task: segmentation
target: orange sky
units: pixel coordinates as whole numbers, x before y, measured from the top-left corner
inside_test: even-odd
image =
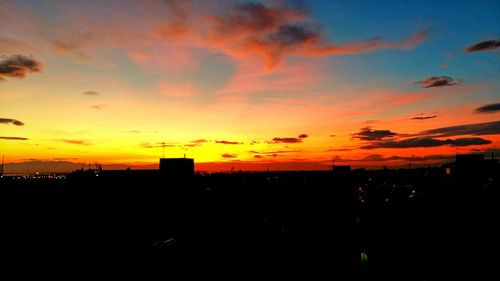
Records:
[[[492,151],[500,146],[499,74],[498,47],[465,49],[477,43],[498,38],[499,23],[494,21],[488,26],[473,24],[473,15],[463,14],[453,25],[445,10],[421,12],[400,6],[406,16],[390,15],[383,21],[375,13],[362,20],[348,15],[357,12],[355,8],[332,1],[313,1],[298,6],[279,1],[256,2],[192,1],[61,2],[1,1],[0,8],[0,149],[7,163],[38,161],[48,162],[99,163],[138,167],[155,165],[162,154],[161,143],[166,143],[165,157],[194,157],[199,170],[256,169],[327,169],[332,162],[360,167],[371,167],[439,164],[449,161],[454,154]],[[489,15],[495,7],[475,7],[477,15]],[[461,33],[457,32],[466,23],[469,29]],[[388,13],[389,9],[382,4],[380,9]],[[492,105],[482,111],[477,108]]]

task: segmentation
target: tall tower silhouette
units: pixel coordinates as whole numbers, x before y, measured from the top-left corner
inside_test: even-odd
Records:
[[[0,176],[2,176],[4,171],[4,154],[2,157],[2,162],[0,168]]]

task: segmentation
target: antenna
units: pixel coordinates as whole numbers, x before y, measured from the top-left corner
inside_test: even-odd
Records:
[[[3,174],[4,168],[4,154],[2,157],[2,165],[0,167],[0,176],[4,175]]]
[[[166,145],[165,142],[161,142],[161,146],[163,149],[163,157],[161,158],[165,158],[165,149]]]

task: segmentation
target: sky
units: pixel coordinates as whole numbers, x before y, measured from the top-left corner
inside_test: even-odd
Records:
[[[487,153],[498,150],[500,143],[500,1],[255,1],[54,1],[0,1],[0,152],[11,167],[23,167],[31,172],[70,169],[83,163],[100,163],[107,167],[155,167],[161,156],[194,158],[197,170],[287,170],[328,169],[332,163],[365,168],[438,165],[451,161],[456,153]]]

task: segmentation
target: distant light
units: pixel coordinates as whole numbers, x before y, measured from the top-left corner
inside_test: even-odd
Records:
[[[361,252],[361,263],[363,267],[367,265],[366,264],[368,263],[368,257],[366,253],[365,252]]]

